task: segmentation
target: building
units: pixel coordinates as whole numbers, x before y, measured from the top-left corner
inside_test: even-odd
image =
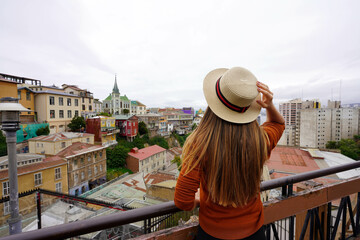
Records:
[[[161,116],[160,119],[159,123],[159,127],[158,134],[161,136],[165,136],[169,135],[169,133],[167,127],[167,117],[165,116]]]
[[[301,123],[300,114],[300,109],[319,109],[321,106],[319,100],[309,100],[303,101],[298,98],[279,104],[279,110],[280,114],[284,117],[285,123],[285,129],[283,134],[279,142],[280,145],[295,146],[300,146],[300,121]]]
[[[94,187],[106,182],[106,154],[105,147],[98,145],[94,145],[86,143],[80,142],[76,142],[61,151],[56,156],[66,159],[68,166],[67,172],[68,176],[68,189],[69,194],[77,196],[85,192]]]
[[[61,132],[63,133],[58,133],[45,136],[39,136],[28,140],[29,144],[29,152],[31,153],[38,154],[55,155],[71,145],[76,142],[88,143],[89,144],[94,144],[94,134],[85,133],[65,132]]]
[[[115,116],[116,122],[116,126],[119,130],[119,135],[125,137],[129,141],[133,141],[133,140],[137,135],[139,131],[138,123],[138,117],[134,115],[133,116],[127,115],[117,115]]]
[[[160,127],[159,128],[160,122],[160,118],[163,117],[159,114],[152,113],[148,113],[144,115],[140,115],[136,116],[140,119],[138,119],[139,122],[143,122],[145,123],[147,128],[149,131],[150,138],[151,137],[158,135],[158,131]]]
[[[68,193],[67,164],[65,160],[59,157],[50,157],[46,159],[44,155],[30,154],[18,154],[17,157],[18,187],[18,192],[25,192],[36,188],[40,188],[64,193]],[[0,198],[7,196],[9,196],[10,190],[8,175],[8,156],[0,157],[0,177],[1,187]],[[33,194],[19,199],[19,208],[20,214],[24,215],[35,211],[36,207],[36,201]],[[0,204],[0,223],[3,225],[10,216],[10,206],[9,201]],[[42,200],[42,205],[46,206],[52,203],[53,198],[47,198]]]
[[[1,74],[0,77],[0,98],[7,97],[11,97],[16,98],[18,97],[17,86],[18,83],[10,80],[5,79]]]
[[[20,115],[20,122],[23,123],[34,123],[36,119],[35,118],[35,92],[29,88],[27,87],[19,87],[17,90],[17,94],[18,94],[17,98],[19,99],[19,103],[30,111],[31,112],[21,112]]]
[[[103,105],[101,101],[98,100],[100,99],[94,99],[94,109],[95,113],[99,113],[103,112],[103,108],[102,105]]]
[[[137,115],[143,115],[147,113],[146,106],[138,101],[131,101],[131,110],[132,114]]]
[[[300,137],[300,146],[304,147],[321,148],[326,148],[326,143],[329,141],[339,141],[342,139],[349,139],[354,137],[352,136],[359,134],[359,108],[322,108],[320,109],[302,109],[301,112]]]
[[[95,142],[99,143],[103,146],[107,146],[116,145],[117,143],[116,138],[116,134],[120,132],[119,131],[116,127],[115,122],[115,117],[97,116],[98,117],[88,118],[86,121],[86,132],[89,133],[94,134],[95,138]]]
[[[79,96],[71,94],[60,92],[47,90],[45,91],[40,91],[36,92],[35,97],[35,108],[38,122],[44,122],[49,123],[50,127],[50,133],[55,133],[62,132],[67,130],[67,126],[71,121],[73,117],[80,116],[81,110],[81,99]]]
[[[166,149],[163,148],[157,145],[152,146],[140,149],[137,148],[133,148],[128,154],[128,156],[126,160],[127,168],[128,168],[135,173],[138,172],[142,172],[145,174],[150,173],[156,171],[160,169],[164,169],[166,164]]]
[[[117,85],[117,80],[115,75],[115,81],[114,86],[112,92],[107,98],[103,100],[103,110],[108,113],[117,115],[124,114],[132,114],[132,109],[131,102],[127,97],[126,95],[122,96],[120,94],[119,89]]]
[[[84,116],[85,116],[94,112],[94,101],[93,94],[89,91],[85,89],[81,89],[77,87],[79,86],[74,85],[70,85],[64,84],[61,86],[63,87],[63,91],[66,93],[79,96],[81,99],[81,115]]]

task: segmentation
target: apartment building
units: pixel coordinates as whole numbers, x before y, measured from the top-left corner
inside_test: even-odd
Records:
[[[89,133],[94,134],[95,140],[96,142],[101,144],[103,146],[107,146],[116,145],[117,143],[116,138],[116,134],[120,132],[118,131],[120,130],[116,129],[115,117],[97,116],[96,117],[88,118],[86,121],[87,126],[86,128],[86,132]]]
[[[147,106],[143,104],[138,101],[131,101],[131,113],[135,115],[143,115],[147,113],[146,107]]]
[[[81,110],[81,98],[75,95],[66,93],[47,90],[36,92],[35,97],[35,108],[37,115],[38,122],[45,122],[49,123],[50,127],[50,134],[66,131],[67,130],[67,126],[71,121],[73,117],[80,116]]]
[[[126,137],[127,141],[133,141],[134,137],[135,138],[139,131],[138,130],[138,117],[134,115],[133,116],[127,115],[117,115],[115,116],[116,120],[116,126],[119,130],[120,137],[121,136]]]
[[[64,92],[69,94],[76,95],[81,98],[80,104],[81,106],[81,115],[86,115],[95,111],[93,93],[85,89],[81,89],[77,86],[75,85],[71,85],[63,84],[62,87]]]
[[[166,149],[163,148],[157,145],[152,146],[140,149],[136,148],[133,148],[128,154],[128,156],[126,160],[127,168],[128,168],[135,173],[138,172],[142,172],[145,174],[153,172],[164,169],[166,165]]]
[[[103,112],[103,108],[102,105],[103,105],[101,101],[98,100],[100,99],[94,99],[94,109],[95,113],[99,113]]]
[[[45,136],[39,136],[28,140],[29,146],[29,152],[31,153],[38,154],[55,155],[66,148],[70,146],[74,143],[79,142],[91,144],[94,144],[94,134],[85,133],[65,132],[60,133],[52,134]]]
[[[18,154],[17,157],[18,187],[18,192],[20,193],[38,188],[65,193],[68,193],[67,162],[58,156],[45,158],[45,155],[29,154]],[[10,190],[8,175],[8,156],[0,157],[0,181],[1,187],[0,198],[7,196],[9,196]],[[19,212],[23,215],[33,212],[36,208],[36,201],[34,195],[30,195],[25,197],[19,198]],[[0,224],[4,224],[10,216],[10,208],[9,201],[0,204]],[[42,200],[42,205],[45,206],[51,204],[53,199],[49,197]]]
[[[106,182],[106,154],[105,147],[98,145],[94,145],[86,143],[80,142],[76,142],[59,152],[56,156],[66,159],[68,166],[67,172],[68,178],[68,190],[69,194],[77,196],[101,184]]]
[[[280,145],[295,146],[300,146],[300,121],[301,123],[300,114],[300,109],[319,109],[321,106],[319,100],[309,100],[303,101],[299,99],[294,99],[287,102],[281,103],[279,105],[279,110],[280,114],[284,117],[285,123],[285,129],[283,134],[278,144]]]
[[[359,108],[324,108],[320,109],[302,109],[301,112],[300,137],[300,146],[305,147],[321,148],[325,148],[328,141],[339,141],[342,139],[346,139],[353,138],[353,136],[359,134]]]
[[[158,133],[160,123],[160,119],[162,115],[153,113],[148,113],[146,114],[136,116],[139,118],[138,121],[141,122],[141,121],[145,123],[149,131],[150,137],[156,136]]]

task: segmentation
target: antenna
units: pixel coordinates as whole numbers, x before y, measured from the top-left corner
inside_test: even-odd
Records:
[[[340,79],[340,83],[339,94],[339,100],[341,103],[341,91],[342,79]]]

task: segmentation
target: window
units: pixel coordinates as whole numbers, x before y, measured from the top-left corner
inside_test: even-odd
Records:
[[[135,126],[135,122],[133,122],[133,126]]]
[[[55,118],[55,110],[50,110],[50,118]]]
[[[128,129],[128,134],[130,134],[130,129]]]
[[[78,106],[78,99],[75,99],[75,106]]]
[[[90,104],[89,108],[89,111],[92,111],[92,106]]]
[[[61,168],[55,168],[55,180],[57,180],[61,178]]]
[[[36,186],[43,184],[42,183],[42,173],[36,173],[35,175],[34,173],[35,185]]]
[[[91,156],[88,156],[88,162],[92,161],[91,160]],[[96,157],[95,156],[95,158],[96,158]]]
[[[86,102],[84,101],[84,97],[82,97],[82,103]]]
[[[67,106],[71,106],[71,98],[67,98]]]
[[[4,182],[2,184],[3,188],[2,195],[3,193],[3,197],[9,195],[10,186],[9,185],[9,181]]]
[[[5,201],[3,205],[4,207],[4,215],[6,215],[10,214],[10,203],[8,200],[6,203]]]
[[[94,155],[95,161],[97,158],[97,153],[95,153]]]
[[[91,98],[89,98],[89,104],[91,104]]]
[[[83,171],[81,173],[81,180],[84,180],[85,179],[85,175]]]
[[[85,111],[85,105],[82,105],[82,110]]]
[[[99,153],[100,157],[102,157],[102,152]]]
[[[55,184],[55,188],[56,192],[57,192],[61,193],[62,191],[62,186],[61,182],[59,182]]]
[[[29,91],[27,91],[26,94],[26,100],[30,101],[31,99],[31,95]]]
[[[77,159],[74,160],[74,165],[77,166]]]
[[[100,165],[100,172],[102,172],[102,165]]]
[[[97,173],[97,166],[95,166],[94,169],[94,175],[98,174]]]
[[[67,116],[68,118],[72,118],[72,114],[71,110],[68,110],[67,112]]]
[[[59,97],[59,106],[63,106],[63,97]]]
[[[74,176],[74,184],[77,184],[78,180],[78,176],[77,172]]]
[[[88,177],[91,177],[92,173],[92,170],[90,166],[88,169]]]
[[[64,111],[63,110],[59,110],[59,118],[64,118]]]
[[[81,158],[80,160],[81,164],[84,164],[84,158]]]
[[[134,130],[134,134],[137,134],[137,130],[135,128]]]
[[[89,137],[88,139],[87,137],[87,143],[91,142],[90,141]]]
[[[18,99],[21,100],[21,90],[18,90]]]
[[[78,110],[75,110],[75,112],[74,117],[78,117],[79,115],[79,114]]]
[[[53,96],[50,96],[49,99],[50,105],[55,105],[55,100]]]

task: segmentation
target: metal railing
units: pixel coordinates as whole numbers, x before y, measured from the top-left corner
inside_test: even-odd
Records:
[[[4,237],[3,240],[22,239],[20,240],[35,239],[64,239],[119,226],[162,216],[182,211],[175,206],[173,201],[119,213],[88,219],[78,221],[51,227],[41,229]],[[332,174],[360,167],[360,161],[352,163],[299,174],[272,180],[261,183],[261,191],[282,187],[283,196],[287,197],[292,195],[293,184],[299,182],[321,177]],[[326,239],[334,239],[340,219],[340,214],[346,218],[346,208],[351,208],[351,205],[346,197],[344,197],[339,207],[338,215],[336,218],[335,225],[331,228],[332,234],[327,234]],[[310,209],[306,217],[304,227],[310,221],[310,230],[311,234],[319,229],[313,227],[314,223],[318,224],[317,210],[316,209]],[[359,218],[360,212],[359,202],[360,195],[358,194],[356,215],[350,216],[352,220],[351,224],[355,237],[359,230]],[[275,222],[267,225],[266,227],[267,239],[280,239],[276,226],[280,224]],[[287,216],[288,226],[285,230],[288,234],[287,240],[294,239],[294,216]],[[344,230],[345,226],[344,220],[342,228],[343,232],[341,236],[345,236]],[[144,226],[144,233],[152,232]],[[324,235],[319,234],[321,239],[325,239]],[[360,185],[355,193],[360,191]],[[330,210],[331,212],[331,203],[329,203]],[[311,240],[313,235],[311,235]]]

